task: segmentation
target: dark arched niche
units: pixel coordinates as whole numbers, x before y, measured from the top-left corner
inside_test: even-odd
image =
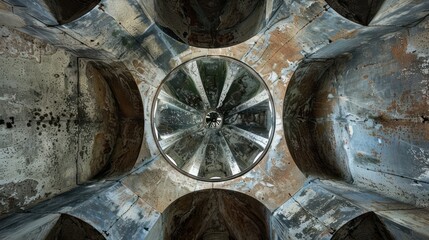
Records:
[[[380,9],[385,0],[326,0],[327,3],[338,13],[344,17],[354,22],[365,26],[369,25],[371,21]]]
[[[153,17],[158,26],[168,35],[177,40],[192,46],[208,48],[214,48],[231,46],[245,41],[257,34],[266,25],[266,0],[236,0],[232,1],[220,0],[180,0],[176,1],[166,0],[151,0],[153,5]]]
[[[244,194],[227,190],[211,189],[191,193],[180,198],[171,204],[163,213],[164,235],[164,239],[177,239],[175,240],[199,239],[203,240],[208,239],[240,239],[253,240],[269,239],[269,227],[270,211],[261,203],[255,199]]]
[[[326,116],[333,112],[335,105],[334,100],[326,105],[329,90],[332,86],[332,82],[324,80],[328,79],[335,80],[329,68],[333,65],[333,61],[325,61],[305,62],[301,63],[291,79],[286,92],[284,104],[283,121],[286,140],[291,154],[297,165],[304,174],[316,176],[331,179],[341,179],[350,180],[350,176],[346,160],[338,161],[336,157],[335,140],[332,126]]]
[[[63,213],[45,239],[48,240],[75,240],[79,239],[92,240],[105,240],[106,238],[98,231],[93,227],[87,223],[75,217]]]
[[[100,130],[93,136],[93,142],[92,151],[90,154],[90,178],[97,178],[120,175],[127,172],[132,169],[136,162],[139,154],[143,139],[144,131],[144,126],[143,105],[139,90],[134,78],[126,67],[121,63],[113,63],[109,64],[91,61],[86,64],[85,74],[88,81],[89,97],[96,99],[91,101],[96,106],[93,106],[99,116],[96,120],[90,119],[100,126]],[[83,125],[87,121],[88,117],[84,115],[88,112],[80,105],[81,120]]]
[[[60,25],[72,22],[90,11],[101,1],[99,0],[43,0]]]
[[[344,225],[333,235],[332,240],[364,240],[368,239],[387,240],[392,240],[394,239],[391,234],[386,228],[385,226],[375,213],[371,212],[359,216],[353,219]]]

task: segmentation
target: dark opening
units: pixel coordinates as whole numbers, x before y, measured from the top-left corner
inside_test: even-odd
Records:
[[[392,240],[394,239],[391,234],[375,213],[369,212],[358,217],[354,219],[347,223],[343,226],[336,232],[332,238],[332,240],[360,240],[369,239],[388,240]]]
[[[101,0],[44,0],[46,4],[50,10],[54,15],[60,25],[72,22],[85,14],[95,7]]]
[[[288,86],[285,97],[283,115],[283,121],[286,141],[292,156],[297,165],[304,174],[317,176],[325,178],[343,179],[348,180],[350,177],[348,173],[347,164],[334,158],[335,149],[330,148],[332,140],[332,128],[326,116],[332,112],[334,101],[329,102],[326,95],[332,85],[330,80],[334,79],[331,75],[332,61],[319,62],[312,62],[302,63],[295,72]],[[329,104],[322,104],[327,102]]]
[[[173,1],[167,0],[156,0],[154,3],[154,19],[157,24],[166,34],[175,39],[192,46],[208,48],[228,47],[243,42],[257,34],[265,26],[266,8],[266,0],[237,0],[233,1],[205,0],[200,0],[196,1],[186,0]]]
[[[107,239],[103,235],[90,225],[87,223],[79,219],[72,216],[63,213],[55,225],[51,230],[45,240],[75,240],[79,239],[92,240],[102,240]]]
[[[327,3],[338,13],[344,17],[352,21],[365,26],[369,25],[370,23],[381,7],[384,1],[385,0],[326,0]]]
[[[106,138],[106,134],[100,133],[94,136],[94,149],[92,153],[91,172],[95,179],[108,176],[116,176],[128,172],[136,163],[140,150],[143,139],[144,131],[144,121],[142,101],[138,87],[132,75],[124,65],[119,63],[107,64],[99,62],[89,62],[86,69],[86,74],[94,90],[95,98],[98,99],[96,108],[100,109],[103,117],[102,124],[105,129],[110,129],[115,139]],[[106,106],[113,109],[106,109],[105,102],[112,101],[109,96],[113,96],[113,103]],[[102,87],[107,89],[103,92],[96,91]]]
[[[164,233],[164,239],[186,240],[191,239],[205,240],[206,239],[237,239],[258,240],[269,239],[269,225],[270,211],[261,203],[255,199],[244,194],[227,190],[211,189],[191,193],[180,198],[171,204],[163,213]]]

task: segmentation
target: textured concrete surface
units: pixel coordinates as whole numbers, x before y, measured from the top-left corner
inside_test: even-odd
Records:
[[[1,27],[0,60],[3,74],[0,80],[0,102],[0,131],[2,136],[0,144],[1,198],[1,213],[8,212],[18,207],[25,207],[73,188],[79,183],[83,183],[101,175],[118,176],[132,169],[137,159],[143,141],[143,109],[138,89],[134,79],[122,64],[100,65],[92,64],[90,69],[86,68],[86,63],[67,52],[5,27]]]
[[[301,169],[308,174],[336,176],[385,195],[417,206],[428,207],[427,176],[428,167],[427,154],[428,147],[426,134],[428,109],[427,94],[428,63],[427,44],[428,40],[427,31],[427,19],[417,25],[394,33],[390,33],[350,51],[334,60],[312,61],[301,65],[296,73],[286,96],[285,115],[285,127],[289,145]],[[324,166],[333,166],[326,169]]]
[[[79,147],[78,172],[79,182],[84,182],[95,177],[116,176],[124,174],[131,170],[136,163],[143,140],[144,128],[144,119],[142,102],[136,82],[132,75],[123,64],[115,63],[108,64],[80,59],[79,64],[79,125],[81,128],[79,134]]]
[[[93,184],[76,188],[70,192],[66,193],[41,204],[25,213],[17,214],[11,216],[3,219],[0,229],[0,236],[3,239],[22,239],[23,236],[32,236],[28,239],[41,239],[52,231],[56,231],[55,225],[62,214],[78,219],[89,225],[107,239],[131,239],[144,238],[159,218],[160,214],[152,208],[142,199],[127,188],[120,184],[113,182],[105,182],[103,183]]]
[[[414,206],[404,204],[392,199],[387,198],[364,189],[359,189],[353,186],[338,182],[313,180],[311,181],[283,205],[274,212],[271,219],[274,239],[361,239],[372,238],[378,235],[377,239],[420,239],[424,239],[428,237],[428,232],[421,227],[422,222],[426,221],[422,215],[426,214],[426,210],[418,209]],[[355,230],[359,228],[364,228],[360,230]]]
[[[258,200],[274,213],[271,220],[273,229],[278,239],[330,238],[343,226],[359,226],[360,220],[348,225],[355,218],[372,211],[378,216],[368,222],[383,223],[388,231],[401,239],[423,239],[428,236],[426,210],[417,209],[428,205],[426,137],[427,101],[428,20],[422,21],[428,14],[429,2],[417,0],[385,0],[367,28],[342,17],[323,0],[284,0],[272,16],[266,11],[266,27],[255,36],[240,44],[225,48],[209,49],[191,47],[170,38],[155,24],[146,1],[117,0],[103,0],[86,14],[74,21],[59,25],[58,15],[52,13],[44,1],[0,0],[0,24],[10,28],[1,27],[0,58],[3,75],[0,79],[0,115],[4,123],[0,125],[0,183],[2,214],[16,207],[26,208],[27,213],[17,214],[1,221],[0,236],[46,236],[63,213],[73,216],[73,211],[83,221],[90,224],[107,238],[115,239],[125,236],[132,238],[145,236],[154,240],[164,228],[159,216],[174,200],[198,190],[217,188],[238,191]],[[265,158],[250,173],[231,181],[213,184],[190,179],[178,173],[160,157],[152,136],[149,119],[154,93],[166,74],[181,63],[192,58],[207,55],[226,55],[242,61],[256,70],[268,85],[275,102],[277,124],[274,140]],[[94,99],[90,90],[97,81],[91,81],[79,87],[77,78],[84,74],[78,64],[83,59],[105,62],[109,66],[118,61],[125,65],[137,85],[143,106],[140,116],[144,117],[143,133],[127,127],[120,138],[132,140],[131,133],[142,133],[144,139],[133,170],[114,181],[81,187],[28,210],[31,204],[75,187],[79,170],[83,175],[82,182],[95,176],[115,150],[105,140],[113,141],[112,133],[105,132],[107,137],[95,142],[94,137],[100,130],[107,131],[100,118],[114,119],[112,97],[103,81],[97,82],[106,98]],[[287,145],[284,134],[299,129],[282,124],[285,94],[294,73],[310,81],[312,76],[321,81],[308,85],[318,92],[312,99],[302,99],[305,108],[301,113],[312,113],[319,121],[312,121],[306,136],[313,139],[313,145],[297,157],[295,146],[300,141]],[[95,124],[76,125],[79,101],[78,90],[87,95],[89,113],[101,105],[108,108]],[[307,177],[334,178],[354,185],[347,185],[328,182],[304,184]],[[311,160],[324,160],[305,168],[301,164],[310,153],[318,155]],[[102,162],[91,171],[89,164],[96,159]],[[9,29],[15,28],[36,38],[21,35]],[[315,111],[311,111],[305,101],[314,101]],[[279,2],[267,1],[269,8]],[[78,157],[83,164],[77,168]]]
[[[2,74],[0,81],[0,136],[0,168],[1,212],[5,213],[15,208],[33,204],[40,200],[71,189],[76,186],[77,130],[76,122],[77,110],[77,58],[62,50],[57,49],[26,36],[17,33],[7,28],[1,27],[0,68]]]
[[[238,239],[269,239],[269,221],[270,211],[258,201],[241,193],[225,190],[213,189],[209,190],[197,191],[180,198],[170,205],[162,214],[164,232],[163,235],[164,239],[202,239]]]

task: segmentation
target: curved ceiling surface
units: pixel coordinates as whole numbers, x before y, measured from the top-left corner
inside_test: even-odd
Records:
[[[235,1],[217,0],[196,0],[198,1],[185,0],[175,1],[163,0],[161,1],[154,1],[154,20],[161,29],[171,37],[192,46],[208,48],[214,48],[231,46],[243,42],[257,34],[265,25],[266,9],[266,0],[239,0]]]
[[[273,136],[275,121],[273,102],[267,87],[259,75],[250,68],[237,60],[219,56],[215,57],[211,56],[194,59],[181,65],[170,73],[161,84],[156,95],[152,111],[152,128],[158,147],[166,159],[179,171],[193,178],[206,181],[221,181],[230,179],[243,174],[256,165],[266,152]]]

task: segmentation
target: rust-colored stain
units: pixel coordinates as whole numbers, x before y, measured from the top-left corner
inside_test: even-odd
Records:
[[[389,112],[393,112],[397,111],[398,107],[397,101],[395,100],[393,100],[391,104],[387,107],[387,111]]]
[[[7,5],[7,4],[0,1],[0,10],[8,11],[12,11],[12,10],[11,6]]]
[[[343,29],[345,30],[341,30],[331,37],[330,38],[331,41],[334,42],[338,40],[341,40],[352,39],[356,37],[359,31],[356,29],[351,31],[347,30]]]
[[[259,61],[255,62],[255,69],[261,74],[268,74],[274,71],[278,76],[282,76],[282,70],[286,68],[290,67],[288,62],[295,62],[300,60],[304,57],[301,53],[302,49],[300,45],[293,39],[292,39],[283,45],[282,41],[278,41],[276,37],[270,37],[270,43],[267,48],[263,51]],[[289,73],[292,74],[293,70]]]
[[[389,136],[395,136],[396,139],[408,140],[429,141],[429,124],[421,121],[417,117],[414,119],[392,119],[384,114],[380,114],[378,117],[373,118],[376,123],[382,126],[379,130],[372,131],[370,135],[384,140],[385,143],[391,144],[391,140]]]
[[[407,53],[408,41],[409,40],[405,37],[406,38],[400,38],[400,39],[399,43],[395,44],[391,47],[391,51],[394,58],[402,67],[407,67],[411,65],[417,60],[417,56],[415,54]]]
[[[421,118],[426,118],[429,114],[429,105],[424,96],[420,99],[416,97],[422,94],[410,91],[412,90],[406,90],[397,98],[393,100],[387,108],[388,112],[400,114],[405,116],[410,119]]]

